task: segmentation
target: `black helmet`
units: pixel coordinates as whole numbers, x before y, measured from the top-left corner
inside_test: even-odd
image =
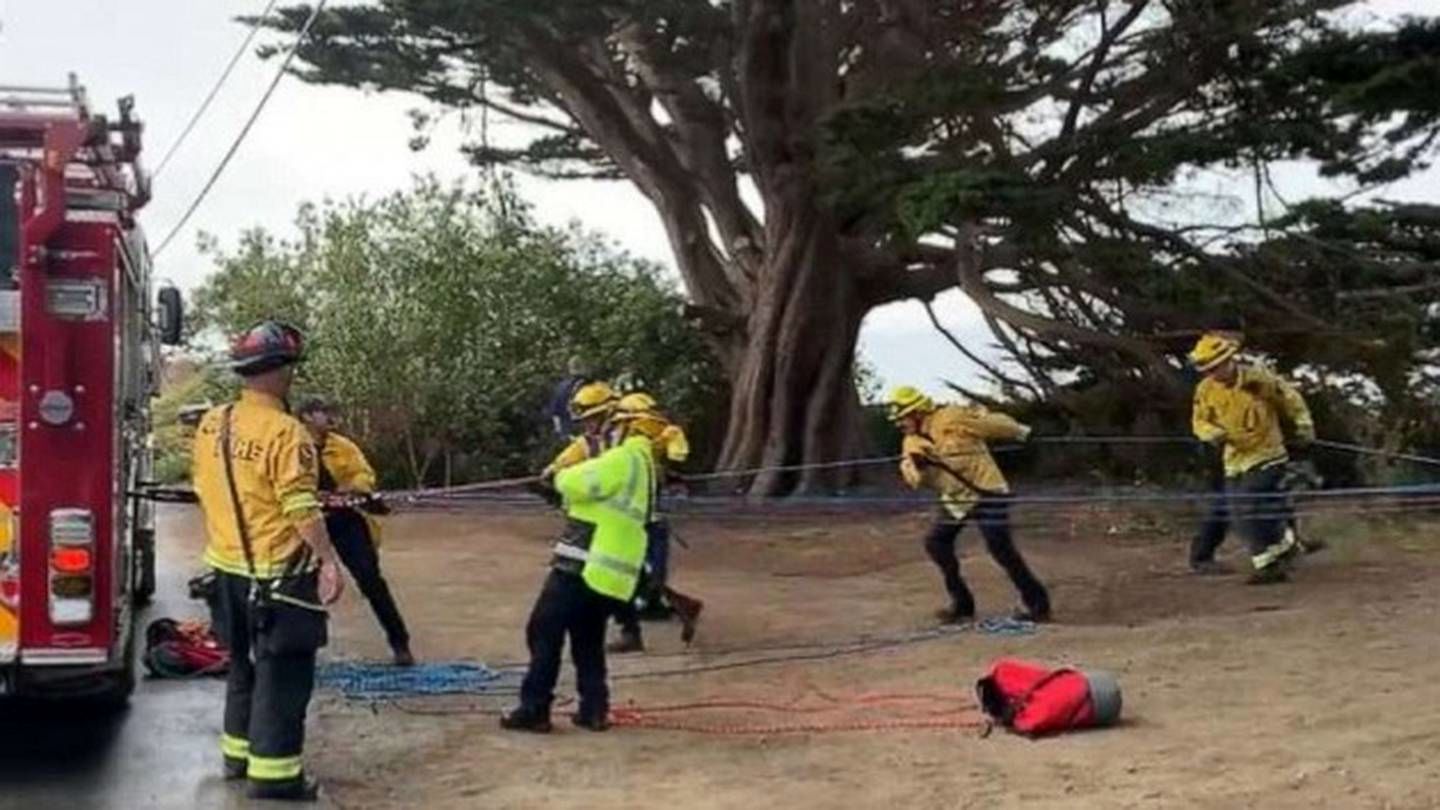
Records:
[[[250,328],[236,339],[230,350],[231,370],[242,376],[253,376],[300,362],[303,357],[303,335],[297,328],[281,322],[271,320],[262,322]]]
[[[333,414],[335,411],[335,407],[331,402],[324,398],[319,396],[311,396],[303,400],[296,411],[296,415],[302,417],[317,413],[322,413]]]

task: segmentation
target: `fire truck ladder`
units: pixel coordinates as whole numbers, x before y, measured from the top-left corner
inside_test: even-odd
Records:
[[[73,111],[77,117],[85,117],[89,108],[85,88],[79,84],[76,74],[70,73],[67,86],[58,88],[44,87],[0,85],[0,106],[15,112],[29,112],[59,109]]]

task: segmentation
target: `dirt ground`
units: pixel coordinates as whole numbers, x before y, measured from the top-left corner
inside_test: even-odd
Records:
[[[1113,670],[1125,689],[1125,722],[1121,727],[1032,742],[1000,732],[983,739],[973,730],[910,730],[735,737],[625,728],[598,736],[560,723],[549,737],[501,732],[493,715],[457,712],[433,717],[321,695],[312,714],[311,760],[337,806],[348,808],[735,808],[772,807],[1041,808],[1110,807],[1440,808],[1440,546],[1432,525],[1339,517],[1311,525],[1332,547],[1307,561],[1292,584],[1249,588],[1236,577],[1194,578],[1183,573],[1184,533],[1091,513],[1017,532],[1021,546],[1052,590],[1058,622],[1022,638],[969,633],[860,655],[615,683],[615,703],[653,704],[718,697],[786,700],[819,690],[840,694],[892,691],[964,693],[994,658],[1006,655]],[[725,648],[850,639],[924,629],[942,600],[938,578],[919,545],[925,522],[920,517],[732,518],[676,524],[691,549],[675,551],[676,584],[708,601],[699,641],[687,654],[673,625],[649,624],[650,655],[612,660],[612,674],[740,660]],[[543,575],[554,515],[404,513],[391,519],[382,559],[426,659],[522,660],[524,623]],[[331,657],[379,658],[385,647],[364,603],[352,590],[333,623]],[[984,614],[1007,612],[1015,597],[974,534],[966,534],[964,566]],[[410,707],[503,709],[505,701],[435,700]]]

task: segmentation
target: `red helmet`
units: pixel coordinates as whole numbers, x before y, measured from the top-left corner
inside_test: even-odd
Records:
[[[300,362],[303,358],[304,335],[296,328],[282,322],[270,320],[261,322],[247,330],[232,343],[230,351],[231,370],[242,376],[252,376]]]

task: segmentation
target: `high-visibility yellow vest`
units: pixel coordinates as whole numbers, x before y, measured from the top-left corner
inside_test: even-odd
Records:
[[[572,521],[588,528],[581,537],[571,532],[554,547],[557,558],[583,563],[580,574],[588,586],[598,593],[623,601],[632,599],[643,564],[647,542],[645,527],[651,516],[655,478],[652,448],[649,440],[641,436],[631,436],[618,445],[591,459],[557,472],[554,485],[564,499],[567,514]]]

